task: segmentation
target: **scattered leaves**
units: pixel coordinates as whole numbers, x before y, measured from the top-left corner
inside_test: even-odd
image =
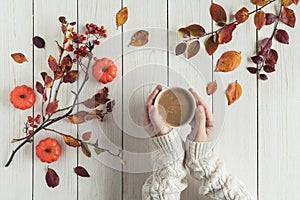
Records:
[[[187,46],[186,42],[182,42],[180,43],[176,46],[175,51],[176,56],[180,55],[184,53],[187,47]]]
[[[234,24],[227,25],[219,32],[218,37],[218,43],[221,44],[227,43],[231,41],[232,39],[232,33],[235,29],[237,25],[237,24],[234,23]]]
[[[189,31],[190,35],[196,37],[201,37],[205,35],[205,33],[206,33],[204,28],[200,25],[196,24],[192,24],[192,25],[187,26],[185,29]]]
[[[60,101],[57,100],[55,101],[54,101],[48,104],[46,108],[46,115],[48,115],[54,113],[58,108],[58,102]]]
[[[87,144],[83,142],[81,145],[81,149],[84,154],[88,157],[91,157],[91,152]]]
[[[72,136],[68,135],[64,135],[63,137],[64,141],[68,146],[75,147],[79,147],[82,145]]]
[[[82,139],[86,141],[91,139],[92,133],[93,132],[86,132],[82,134]]]
[[[283,23],[289,26],[294,28],[296,20],[295,14],[293,10],[286,7],[283,7],[282,10],[280,18]]]
[[[232,71],[237,68],[240,64],[242,59],[241,54],[241,53],[234,51],[228,51],[224,53],[223,53],[221,57],[218,60],[215,71],[218,72],[227,72]]]
[[[38,48],[44,48],[45,47],[45,43],[44,39],[38,36],[37,36],[33,37],[32,41],[33,39],[33,44]]]
[[[200,48],[200,42],[197,40],[196,40],[192,42],[188,45],[187,52],[187,58],[189,59],[194,56],[199,52]]]
[[[125,7],[121,9],[121,11],[120,9],[116,15],[116,25],[117,27],[121,26],[127,21],[128,17],[128,9],[129,8]]]
[[[188,29],[184,28],[180,28],[179,30],[178,28],[178,35],[183,38],[189,38],[190,37],[190,33]]]
[[[63,81],[65,83],[73,83],[77,80],[78,76],[78,70],[70,70],[72,71],[68,71],[66,75],[64,76]]]
[[[256,27],[257,30],[260,30],[266,23],[266,17],[264,11],[260,10],[261,11],[256,12],[254,16],[254,23]]]
[[[235,18],[238,24],[240,24],[246,21],[249,17],[249,12],[247,8],[244,7],[242,8],[238,11],[237,12],[235,15]]]
[[[148,32],[144,30],[140,30],[133,34],[132,38],[131,36],[131,41],[129,45],[134,46],[142,46],[148,43],[149,32]]]
[[[22,64],[24,62],[28,62],[28,61],[26,57],[23,53],[15,53],[11,54],[11,56],[15,62],[20,63],[18,64]]]
[[[227,89],[226,94],[228,102],[228,105],[230,105],[236,101],[241,97],[242,93],[242,88],[240,84],[239,84],[237,80],[236,81],[230,84]]]
[[[217,90],[217,82],[215,81],[210,82],[207,86],[206,89],[207,94],[210,95],[216,92]]]
[[[74,172],[79,176],[84,177],[90,177],[89,173],[87,171],[84,167],[80,166],[78,166],[74,168]]]
[[[217,50],[219,44],[218,42],[218,38],[217,40],[218,36],[217,35],[213,35],[209,37],[205,42],[205,48],[208,54],[211,55]]]
[[[47,184],[49,188],[50,187],[54,188],[59,185],[59,177],[57,173],[55,172],[56,171],[50,168],[48,168],[45,178]]]
[[[225,11],[223,7],[217,4],[213,3],[212,4],[210,7],[210,14],[212,18],[219,26],[223,26],[226,25],[227,20],[227,16]]]
[[[274,36],[275,36],[275,39],[279,42],[285,44],[289,44],[289,36],[287,32],[285,30],[281,29],[277,29]]]

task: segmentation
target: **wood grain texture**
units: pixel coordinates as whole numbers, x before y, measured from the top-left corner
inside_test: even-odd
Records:
[[[76,175],[73,171],[73,169],[77,164],[77,153],[76,149],[66,146],[62,137],[52,132],[41,131],[41,133],[36,135],[35,138],[34,144],[37,145],[39,141],[47,137],[47,136],[55,138],[60,142],[62,149],[62,154],[58,161],[50,164],[39,162],[41,161],[34,155],[35,166],[34,171],[34,199],[51,199],[56,198],[73,199],[77,199],[77,179]],[[42,82],[42,79],[40,73],[44,71],[52,76],[52,72],[48,66],[48,58],[50,54],[58,60],[58,49],[55,40],[57,40],[62,46],[63,36],[61,29],[61,25],[57,17],[64,15],[70,21],[76,20],[77,16],[77,3],[73,0],[62,1],[58,0],[44,2],[40,1],[34,1],[34,35],[39,36],[45,39],[46,43],[45,49],[34,48],[34,54],[35,58],[34,63],[34,80]],[[59,107],[62,108],[69,105],[73,102],[74,95],[69,91],[77,89],[76,84],[62,84],[57,97],[59,101]],[[62,120],[48,127],[64,133],[70,135],[76,136],[76,127],[65,120]],[[54,169],[60,177],[60,182],[59,186],[53,189],[49,189],[45,181],[45,175],[47,171],[47,167]],[[35,114],[41,113],[41,95],[37,94],[38,102],[35,110]],[[58,80],[54,84],[54,90],[58,86]],[[72,67],[76,68],[76,64]]]
[[[25,1],[11,1],[2,3],[0,10],[2,15],[0,23],[3,28],[0,34],[0,39],[1,43],[0,50],[1,54],[0,65],[0,75],[1,85],[0,83],[1,97],[0,104],[1,112],[0,121],[2,133],[0,137],[0,141],[2,145],[2,149],[0,152],[1,165],[0,170],[1,181],[0,186],[0,190],[1,198],[9,200],[20,199],[31,199],[32,187],[32,144],[26,144],[24,148],[17,153],[9,168],[4,167],[13,149],[15,149],[18,143],[9,143],[14,138],[20,138],[25,136],[22,130],[24,126],[24,121],[27,121],[27,116],[32,114],[32,108],[24,111],[16,109],[13,107],[9,100],[9,93],[17,86],[23,84],[30,86],[32,85],[32,77],[33,63],[31,39],[32,37],[32,20],[31,16],[32,12],[31,0],[27,0]],[[20,52],[24,53],[29,61],[22,64],[15,63],[11,58],[10,53]],[[28,28],[20,28],[20,23],[24,27]]]

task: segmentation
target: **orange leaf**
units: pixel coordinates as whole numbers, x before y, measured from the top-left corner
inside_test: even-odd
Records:
[[[213,81],[209,83],[206,88],[207,94],[210,95],[216,92],[217,90],[217,82],[215,81]]]
[[[219,26],[223,26],[226,25],[227,17],[226,13],[223,7],[217,4],[213,3],[212,4],[210,7],[210,14],[212,18]]]
[[[127,21],[128,17],[128,9],[129,8],[125,7],[120,10],[119,11],[116,15],[116,23],[117,27],[121,26],[122,25]]]
[[[205,42],[205,47],[208,54],[211,55],[217,50],[219,44],[218,42],[217,35],[213,35],[209,37]]]
[[[183,38],[189,38],[190,37],[190,33],[188,29],[184,28],[180,28],[179,30],[178,28],[178,35]]]
[[[85,140],[90,140],[92,135],[92,132],[86,132],[82,134],[82,139]]]
[[[69,146],[74,147],[78,147],[82,145],[73,137],[69,135],[65,135],[64,137],[63,135],[64,142]]]
[[[46,115],[54,113],[57,109],[58,107],[58,102],[60,101],[56,100],[58,101],[54,101],[48,104],[46,108]]]
[[[205,29],[201,26],[197,24],[194,24],[190,25],[187,27],[186,28],[189,32],[191,36],[197,37],[201,37],[205,35]]]
[[[240,24],[246,21],[249,17],[249,12],[247,8],[244,7],[242,8],[238,11],[237,12],[235,15],[235,18],[238,24]]]
[[[289,5],[293,4],[293,0],[282,0],[282,5],[285,6],[291,6]]]
[[[224,53],[223,53],[221,57],[218,59],[217,64],[215,71],[218,72],[227,72],[235,70],[240,64],[242,59],[241,54],[241,53],[234,51],[228,51]]]
[[[258,6],[263,6],[269,3],[271,1],[269,0],[251,0],[252,3]]]
[[[13,53],[15,54],[11,54],[11,56],[15,62],[22,64],[24,62],[28,62],[28,61],[25,55],[21,53]]]
[[[259,10],[256,14],[255,12],[254,19],[254,23],[256,27],[257,30],[260,30],[266,23],[266,17],[264,12],[260,10],[260,12]]]
[[[241,85],[237,82],[237,79],[235,82],[230,84],[227,89],[226,94],[228,102],[228,105],[230,105],[236,101],[241,97],[242,93],[242,89]]]
[[[283,23],[289,26],[294,28],[296,19],[295,14],[293,10],[286,7],[283,7],[282,12],[280,18]]]
[[[232,33],[235,29],[237,25],[238,24],[233,23],[235,24],[227,25],[219,32],[218,36],[218,40],[219,44],[222,44],[230,42],[232,39]]]

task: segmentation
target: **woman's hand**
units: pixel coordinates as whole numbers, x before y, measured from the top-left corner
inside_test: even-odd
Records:
[[[154,90],[150,95],[147,100],[144,107],[144,128],[148,133],[151,137],[163,135],[171,131],[173,129],[168,125],[167,125],[159,113],[158,110],[157,106],[154,106],[153,104],[156,97],[162,89],[162,87],[161,85],[157,85],[157,86]]]
[[[191,88],[189,90],[193,95],[196,101],[197,105],[194,118],[190,124],[192,129],[190,134],[188,135],[188,139],[198,142],[205,142],[208,140],[210,131],[213,127],[212,118],[212,113],[205,103],[204,102],[196,92]]]

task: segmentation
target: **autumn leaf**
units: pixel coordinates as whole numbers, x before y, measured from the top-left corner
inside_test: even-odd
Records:
[[[272,45],[272,39],[270,38],[264,38],[261,42],[261,46],[260,44],[261,48],[261,53],[267,52],[267,51],[271,49]]]
[[[178,28],[178,35],[183,38],[189,38],[190,37],[190,33],[188,29],[184,28],[180,28],[179,30]]]
[[[260,74],[259,77],[261,80],[267,80],[268,78],[269,77],[265,74]]]
[[[219,26],[223,26],[226,25],[227,20],[227,16],[225,11],[223,7],[217,4],[213,3],[212,4],[210,7],[210,14],[212,18]]]
[[[211,55],[217,50],[219,44],[218,42],[218,38],[217,40],[218,36],[217,35],[213,35],[209,37],[205,42],[205,48],[208,54]]]
[[[254,23],[256,27],[257,30],[260,30],[266,23],[266,17],[264,11],[260,10],[261,11],[256,12],[254,16]]]
[[[193,24],[188,26],[184,29],[187,29],[189,32],[191,36],[197,37],[201,37],[205,35],[205,33],[206,33],[204,28],[200,25],[196,24]]]
[[[251,0],[252,3],[258,6],[263,6],[269,3],[271,1],[269,0]]]
[[[95,108],[101,104],[103,104],[107,103],[110,99],[106,97],[108,97],[108,89],[109,88],[105,87],[103,88],[91,98],[88,99],[83,102],[84,105],[89,108]]]
[[[295,5],[298,5],[299,1],[300,0],[292,0]]]
[[[293,0],[281,0],[283,6],[287,6],[286,7],[291,5],[292,3],[293,5]]]
[[[236,81],[230,84],[227,89],[226,94],[228,102],[228,105],[230,105],[236,101],[241,97],[242,93],[242,88],[240,84],[239,84],[237,80]]]
[[[54,113],[58,108],[58,102],[60,101],[57,100],[55,101],[54,101],[48,104],[46,108],[46,115],[48,115]]]
[[[67,23],[66,18],[67,17],[61,16],[59,18],[59,22],[63,24],[66,24]]]
[[[218,37],[218,43],[221,44],[227,43],[231,41],[232,39],[232,33],[235,29],[237,25],[237,24],[234,23],[234,24],[227,25],[219,32]]]
[[[82,151],[87,157],[91,157],[91,153],[89,148],[87,144],[83,142],[81,145],[81,149]]]
[[[82,139],[86,141],[91,139],[92,133],[93,132],[86,132],[82,134]]]
[[[56,60],[51,54],[48,59],[48,64],[50,68],[53,72],[56,72],[57,71],[59,66],[58,65]]]
[[[36,88],[37,92],[43,95],[44,93],[44,88],[42,84],[38,81],[36,83]]]
[[[196,41],[191,42],[188,47],[187,50],[187,59],[189,59],[194,56],[199,52],[200,48],[200,43],[197,39]]]
[[[109,101],[106,105],[106,110],[108,113],[113,111],[113,107],[115,106],[115,100],[111,100],[113,101]]]
[[[68,71],[66,75],[64,76],[63,81],[65,83],[73,83],[77,80],[78,76],[78,70],[70,70],[72,71]]]
[[[289,26],[294,28],[296,20],[295,14],[293,10],[286,7],[283,7],[282,10],[280,18],[283,23]]]
[[[266,13],[265,16],[266,20],[265,25],[271,25],[272,24],[276,21],[277,17],[275,14],[271,13]]]
[[[269,65],[265,65],[264,64],[263,69],[266,73],[271,73],[275,71],[275,68]]]
[[[63,138],[65,143],[69,146],[74,147],[78,147],[82,145],[73,137],[69,135],[64,135]]]
[[[53,80],[49,75],[48,76],[46,72],[42,72],[41,75],[45,84],[46,88],[50,88],[52,86]]]
[[[268,64],[272,65],[272,66],[276,64],[278,60],[278,54],[276,50],[272,49],[270,49],[265,56],[266,56],[266,60],[265,63]]]
[[[23,53],[15,53],[11,54],[11,56],[15,62],[20,63],[18,64],[22,64],[24,62],[28,62],[28,61],[26,57]]]
[[[215,81],[210,82],[207,86],[206,89],[207,94],[210,95],[216,92],[217,90],[217,82]]]
[[[254,67],[247,67],[247,69],[251,74],[255,74],[260,70],[258,68]]]
[[[132,38],[131,36],[131,41],[129,45],[134,46],[142,46],[148,43],[149,32],[148,32],[144,30],[140,30],[133,34]]]
[[[56,171],[50,168],[48,168],[45,178],[47,184],[49,188],[50,187],[54,188],[59,185],[59,177],[57,173],[55,172]]]
[[[261,64],[263,62],[263,58],[261,56],[257,55],[252,57],[251,56],[251,61],[252,59],[253,63],[257,64]]]
[[[289,44],[289,36],[287,32],[285,30],[281,29],[277,29],[274,36],[275,36],[275,39],[279,42],[285,44]]]
[[[244,7],[242,8],[238,11],[237,12],[235,15],[235,18],[238,24],[240,24],[246,21],[249,17],[249,12],[247,8]]]
[[[67,72],[71,69],[73,64],[72,59],[70,55],[67,55],[63,57],[61,61],[61,67],[63,72]]]
[[[78,113],[68,116],[68,120],[73,124],[80,124],[86,121],[85,118],[87,114],[88,116],[89,112],[85,111],[79,111]]]
[[[45,47],[45,43],[44,39],[38,36],[37,36],[33,37],[32,41],[33,39],[33,44],[38,48],[44,48]]]
[[[240,64],[242,59],[241,54],[241,53],[234,51],[228,51],[224,53],[223,53],[219,59],[218,59],[215,71],[218,72],[227,72],[235,70]]]
[[[120,9],[116,15],[116,23],[117,27],[121,26],[122,25],[127,21],[128,17],[128,9],[129,8],[125,7],[121,9],[121,11]]]
[[[84,177],[90,177],[89,173],[87,171],[84,167],[80,166],[78,166],[74,168],[74,172],[79,176]]]
[[[184,53],[187,47],[187,46],[186,42],[181,42],[183,43],[180,43],[176,46],[175,51],[176,56],[180,55]]]

